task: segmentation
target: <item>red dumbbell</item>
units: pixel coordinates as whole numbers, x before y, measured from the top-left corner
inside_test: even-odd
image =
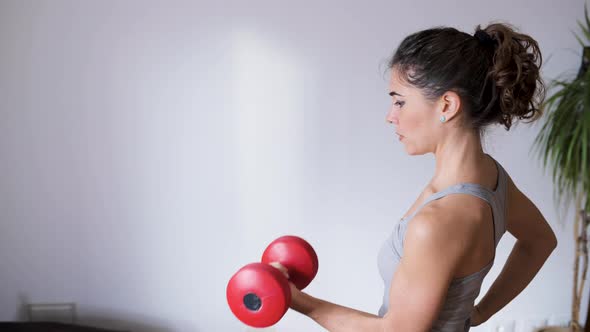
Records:
[[[317,256],[310,244],[301,238],[294,236],[284,236],[275,240],[267,247],[262,256],[261,263],[252,263],[245,266],[233,275],[228,284],[226,291],[227,300],[231,310],[236,317],[245,324],[254,327],[267,327],[273,325],[281,319],[288,309],[291,301],[291,294],[289,284],[290,280],[300,290],[304,289],[313,279],[317,273],[319,263]],[[279,262],[288,270],[289,281],[278,268],[268,265],[273,262]]]

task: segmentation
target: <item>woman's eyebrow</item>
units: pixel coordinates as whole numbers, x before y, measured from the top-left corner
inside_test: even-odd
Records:
[[[388,94],[393,97],[394,96],[396,95],[401,96],[403,97],[404,96],[394,91],[392,91]]]

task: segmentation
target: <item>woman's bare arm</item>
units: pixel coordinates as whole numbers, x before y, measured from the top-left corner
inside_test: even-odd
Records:
[[[514,184],[510,178],[508,178],[506,221],[507,231],[511,233],[517,240],[511,252],[503,269],[488,291],[478,304],[477,308],[481,315],[484,322],[501,309],[513,299],[528,285],[538,272],[556,246],[557,240],[552,230],[538,209]]]
[[[335,332],[356,331],[379,332],[420,332],[429,331],[439,312],[456,269],[472,239],[475,228],[463,227],[459,230],[449,231],[451,225],[456,223],[460,215],[429,213],[430,208],[425,208],[413,218],[407,230],[404,242],[404,255],[393,277],[389,296],[392,309],[383,318],[312,297],[292,287],[293,298],[291,308],[311,318],[329,331]]]

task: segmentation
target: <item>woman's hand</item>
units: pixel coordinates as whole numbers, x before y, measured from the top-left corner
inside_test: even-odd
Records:
[[[282,272],[283,274],[287,279],[288,280],[291,292],[291,298],[292,298],[291,302],[290,307],[293,308],[293,304],[297,301],[296,300],[301,293],[301,291],[290,281],[289,280],[290,276],[289,276],[287,268],[282,265],[281,263],[277,262],[272,262],[268,264],[270,265]]]
[[[477,326],[481,324],[485,321],[485,319],[476,304],[473,309],[471,313],[470,321],[470,325],[473,326]]]

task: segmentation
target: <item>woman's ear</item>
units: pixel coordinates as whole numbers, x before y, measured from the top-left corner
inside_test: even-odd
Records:
[[[441,98],[442,106],[439,112],[438,116],[440,117],[444,116],[447,122],[451,119],[459,114],[461,107],[461,100],[459,96],[456,92],[452,91],[446,91]]]

